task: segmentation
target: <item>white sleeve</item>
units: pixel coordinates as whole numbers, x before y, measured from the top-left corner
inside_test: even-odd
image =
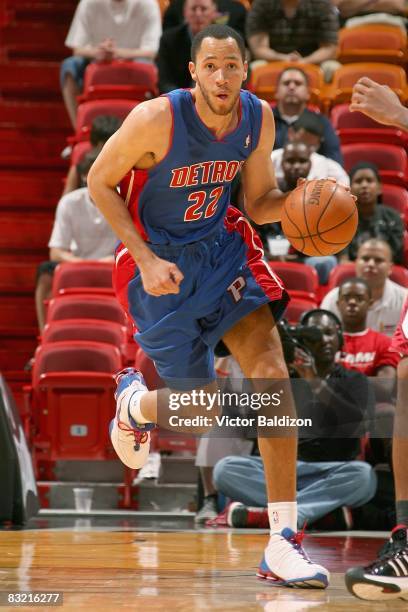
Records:
[[[76,10],[69,30],[65,42],[66,46],[72,49],[90,44],[90,31],[88,21],[88,16],[89,12],[87,9],[88,0],[80,0]]]
[[[338,288],[336,287],[328,292],[320,304],[320,308],[330,311],[340,317],[340,314],[337,306],[338,294]]]
[[[334,160],[328,158],[328,176],[336,179],[340,183],[349,187],[350,185],[350,181],[349,176],[342,166]]]
[[[62,197],[57,206],[53,228],[48,245],[49,248],[57,248],[71,250],[71,248],[73,237],[71,217],[73,211],[72,206],[72,202],[69,194]]]
[[[143,10],[142,21],[144,25],[142,29],[143,33],[137,48],[143,50],[157,52],[159,48],[159,45],[162,32],[162,27],[161,16],[158,2],[149,0],[144,0],[143,5]]]

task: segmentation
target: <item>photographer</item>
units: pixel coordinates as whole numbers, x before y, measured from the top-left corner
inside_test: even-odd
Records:
[[[349,371],[335,363],[335,357],[342,344],[341,323],[331,312],[315,309],[304,314],[299,327],[280,326],[285,356],[290,368],[294,394],[299,416],[312,418],[313,427],[308,436],[300,439],[298,447],[299,459],[297,467],[298,489],[298,526],[302,526],[305,521],[314,527],[351,528],[350,513],[345,512],[345,507],[356,507],[365,504],[374,496],[376,489],[376,475],[367,463],[355,460],[360,450],[359,436],[365,432],[365,420],[372,407],[371,392],[366,378],[361,373]],[[214,468],[214,482],[217,490],[239,503],[232,504],[226,514],[229,526],[260,526],[264,524],[266,500],[265,481],[261,458],[252,456],[242,457],[229,456],[219,461]],[[326,521],[316,522],[324,516]]]

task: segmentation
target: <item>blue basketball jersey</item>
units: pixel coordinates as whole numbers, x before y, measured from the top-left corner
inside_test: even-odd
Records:
[[[238,126],[218,140],[200,119],[190,90],[179,89],[166,94],[171,104],[173,120],[173,127],[168,152],[164,159],[150,170],[135,170],[131,180],[131,196],[127,201],[134,223],[145,239],[154,244],[184,244],[198,241],[216,230],[222,224],[230,201],[231,183],[248,157],[258,144],[262,122],[262,107],[258,98],[247,91],[242,90],[240,94]]]

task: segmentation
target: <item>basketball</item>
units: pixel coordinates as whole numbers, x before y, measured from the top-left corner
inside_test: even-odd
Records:
[[[354,197],[346,188],[332,180],[324,179],[306,181],[292,191],[285,201],[281,218],[282,229],[286,237],[295,249],[308,256],[320,256],[336,254],[348,246],[356,231],[358,223],[358,213]]]

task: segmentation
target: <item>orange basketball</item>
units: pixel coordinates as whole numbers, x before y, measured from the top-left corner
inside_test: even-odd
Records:
[[[331,255],[339,252],[349,244],[357,230],[358,214],[354,198],[346,188],[331,180],[323,179],[306,181],[290,193],[285,202],[281,218],[282,229],[286,237],[295,249],[306,255],[313,256]]]

